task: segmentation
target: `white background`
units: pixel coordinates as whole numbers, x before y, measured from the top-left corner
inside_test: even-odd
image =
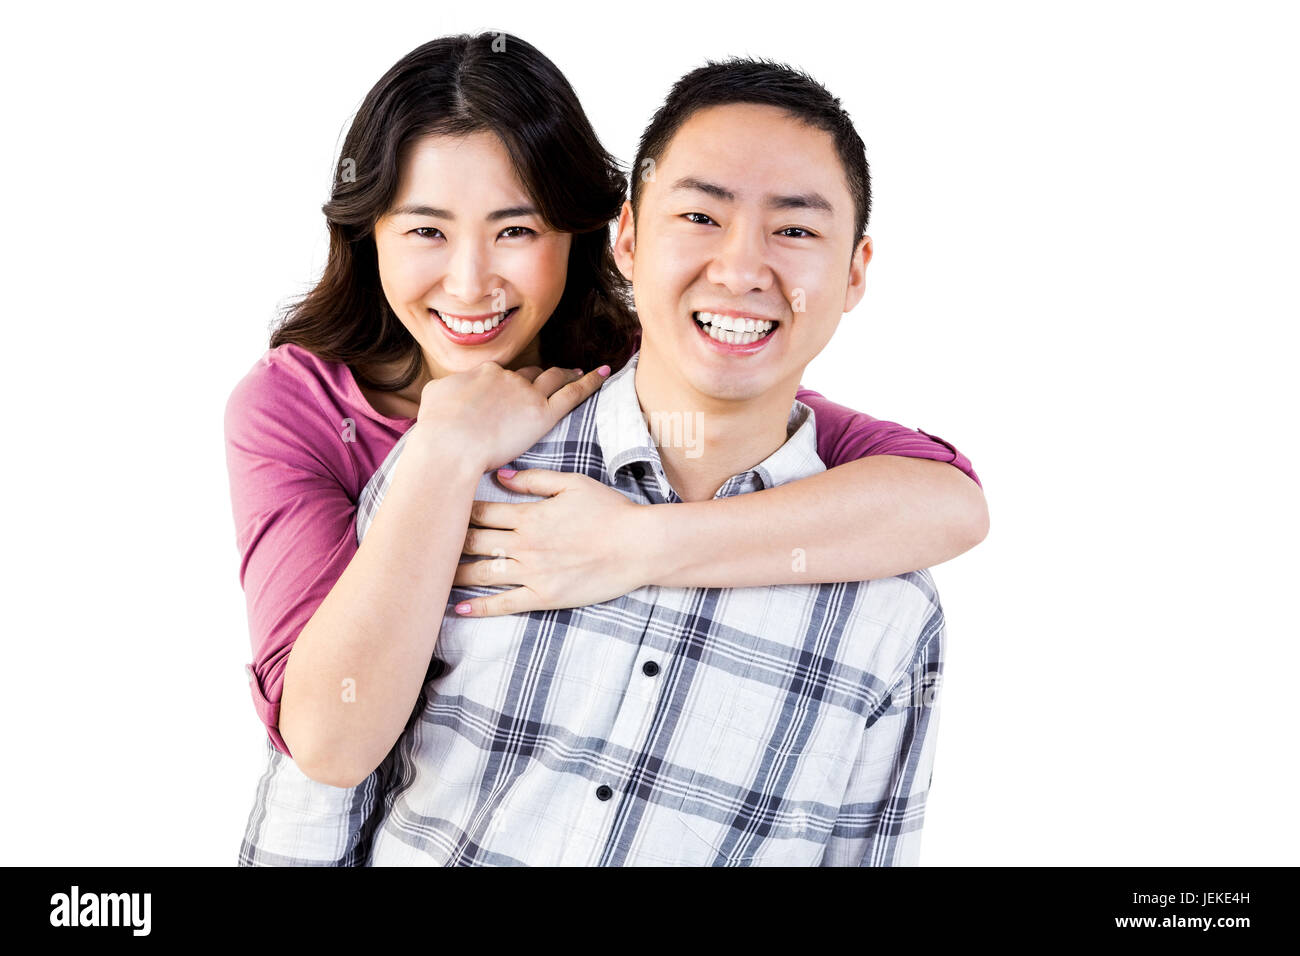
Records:
[[[250,658],[223,449],[222,413],[229,391],[264,351],[277,307],[307,288],[325,260],[324,203],[342,135],[365,92],[396,59],[438,34],[505,28],[539,46],[570,78],[607,148],[628,164],[643,126],[676,77],[712,56],[759,54],[807,68],[844,100],[868,146],[875,196],[868,294],[803,380],[836,401],[946,437],[972,458],[990,499],[991,534],[979,548],[935,570],[950,626],[937,762],[923,840],[923,864],[1296,864],[1300,847],[1295,820],[1295,403],[1297,218],[1297,21],[1287,6],[1260,3],[594,4],[404,4],[354,3],[111,10],[88,6],[9,15],[0,48],[2,91],[5,523],[3,864],[233,864],[264,757],[242,665]]]

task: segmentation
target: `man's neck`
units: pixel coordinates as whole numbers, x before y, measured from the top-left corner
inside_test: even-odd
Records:
[[[682,377],[676,366],[643,345],[635,372],[635,391],[670,485],[684,502],[712,499],[727,479],[751,469],[786,443],[789,416],[798,386],[797,380],[767,390],[763,395],[743,400],[720,399],[701,393]]]

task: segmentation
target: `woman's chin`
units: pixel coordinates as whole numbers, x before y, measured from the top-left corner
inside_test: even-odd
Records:
[[[490,343],[475,347],[460,347],[446,343],[439,343],[436,349],[426,349],[426,353],[432,357],[445,374],[454,374],[471,370],[490,360],[507,368],[512,353],[508,343],[504,342],[500,344]]]

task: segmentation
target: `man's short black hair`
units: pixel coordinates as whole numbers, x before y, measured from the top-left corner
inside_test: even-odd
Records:
[[[870,211],[871,194],[869,169],[864,144],[839,100],[811,76],[787,65],[763,59],[732,58],[719,62],[711,61],[678,79],[642,135],[632,172],[631,199],[634,214],[638,208],[648,159],[655,165],[661,162],[671,140],[693,114],[708,107],[744,103],[776,106],[809,126],[825,131],[832,137],[855,208],[855,244],[865,233]]]

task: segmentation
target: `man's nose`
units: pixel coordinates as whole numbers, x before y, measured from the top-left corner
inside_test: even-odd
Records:
[[[739,296],[755,291],[764,291],[770,287],[773,277],[766,259],[766,244],[760,228],[734,223],[727,230],[712,262],[707,276],[711,282],[725,287],[733,294]]]

